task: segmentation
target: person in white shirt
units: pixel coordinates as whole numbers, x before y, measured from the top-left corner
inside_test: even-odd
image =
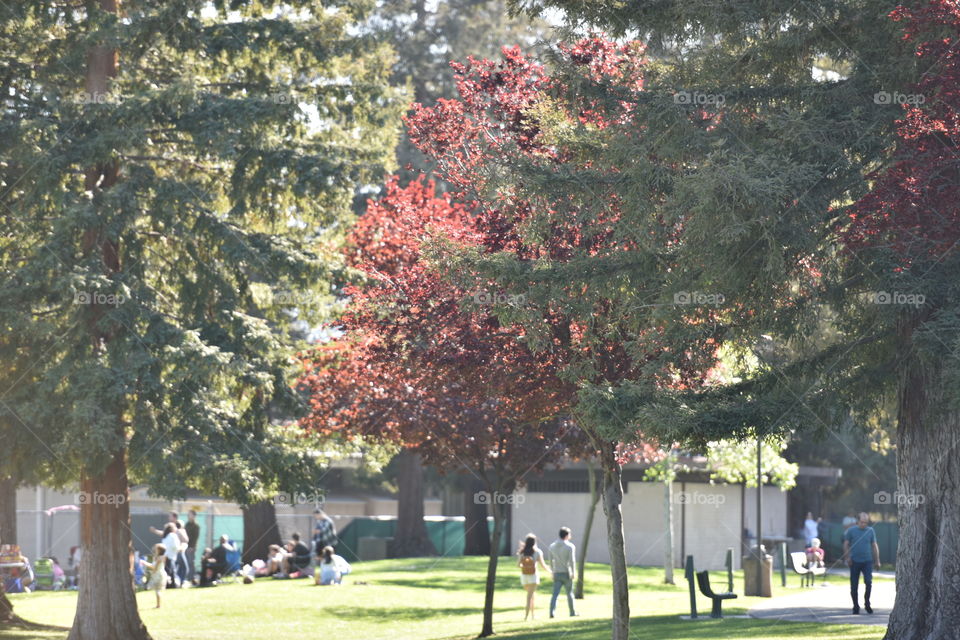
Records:
[[[577,616],[574,605],[572,590],[573,582],[576,578],[576,568],[575,564],[576,550],[575,546],[570,540],[572,531],[567,527],[560,527],[559,536],[548,548],[553,579],[553,591],[550,603],[549,613],[551,618],[555,617],[556,603],[561,590],[565,585],[570,616]]]
[[[164,547],[165,551],[164,555],[167,573],[170,577],[167,586],[180,587],[180,579],[177,572],[176,559],[180,549],[181,540],[173,523],[168,523],[164,528],[162,533],[163,537],[161,543]]]

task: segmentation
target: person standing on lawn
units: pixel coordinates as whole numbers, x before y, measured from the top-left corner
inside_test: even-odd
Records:
[[[188,521],[183,526],[188,538],[188,543],[185,555],[187,566],[187,574],[186,578],[189,583],[194,584],[196,578],[195,555],[200,532],[200,528],[196,520],[197,512],[193,509],[188,510]]]
[[[859,575],[863,575],[865,589],[864,594],[864,607],[867,613],[873,614],[870,602],[872,583],[872,573],[875,568],[880,569],[879,549],[874,529],[869,526],[869,517],[867,513],[861,512],[858,518],[857,525],[848,528],[844,534],[844,558],[850,569],[850,583],[853,606],[852,614],[860,614],[860,609],[858,597],[859,583]]]
[[[566,588],[566,593],[570,616],[577,616],[574,606],[572,591],[573,582],[576,578],[576,569],[575,565],[576,547],[571,541],[571,530],[565,526],[560,528],[558,539],[553,542],[549,548],[550,567],[553,575],[553,590],[549,610],[550,619],[555,617],[556,604],[562,588]]]
[[[313,546],[314,552],[319,554],[327,546],[336,547],[337,539],[337,534],[335,525],[331,518],[321,509],[317,508],[314,512],[315,520],[313,530]]]

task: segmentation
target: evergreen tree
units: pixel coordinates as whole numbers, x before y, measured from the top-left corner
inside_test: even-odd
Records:
[[[342,236],[355,189],[380,178],[393,148],[402,101],[389,87],[390,49],[359,33],[370,3],[172,0],[121,3],[117,0],[70,2],[40,0],[5,4],[0,10],[3,91],[0,115],[0,202],[4,223],[0,323],[3,358],[24,372],[3,398],[1,470],[15,457],[32,462],[47,481],[61,486],[80,480],[84,574],[71,639],[126,640],[150,637],[139,618],[132,589],[128,491],[130,481],[147,482],[157,494],[174,498],[192,487],[246,503],[268,496],[283,480],[308,476],[314,467],[294,428],[272,424],[268,416],[293,414],[299,401],[287,383],[293,360],[286,343],[292,314],[309,321],[321,315],[339,264],[328,247]]]
[[[535,13],[549,7],[565,10],[570,26],[585,24],[652,43],[649,79],[641,94],[622,83],[584,83],[577,87],[577,100],[588,94],[600,104],[631,104],[631,121],[604,130],[582,126],[549,127],[549,133],[581,144],[573,159],[591,158],[592,163],[522,165],[507,156],[495,175],[509,175],[514,197],[546,192],[573,197],[588,184],[623,201],[624,231],[645,239],[666,225],[676,230],[675,243],[650,255],[669,264],[671,275],[659,294],[636,302],[661,306],[660,318],[676,331],[691,329],[676,307],[700,300],[716,301],[725,339],[757,352],[762,366],[742,381],[705,390],[652,396],[632,384],[597,392],[598,405],[629,424],[642,424],[664,439],[699,442],[726,437],[752,438],[797,428],[830,432],[849,422],[868,424],[895,398],[901,534],[897,565],[899,598],[886,638],[927,640],[949,636],[960,622],[958,571],[947,532],[957,529],[960,496],[950,455],[960,438],[957,418],[957,237],[957,46],[960,13],[954,0],[906,4],[840,1],[812,5],[742,0],[723,5],[705,1],[608,3],[599,1],[533,0],[516,3]],[[607,256],[595,256],[582,270],[621,286],[621,299],[633,298],[644,269]],[[569,272],[565,263],[537,263],[543,281]],[[566,212],[544,209],[534,228],[542,229]],[[606,214],[606,202],[598,197],[591,220]],[[618,179],[602,181],[602,169],[618,171]],[[519,271],[511,265],[500,269],[502,280]]]

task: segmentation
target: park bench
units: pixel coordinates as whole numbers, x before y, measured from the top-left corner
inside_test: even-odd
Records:
[[[697,583],[702,594],[712,600],[712,607],[711,618],[722,618],[721,606],[723,600],[738,598],[737,594],[731,592],[719,593],[714,593],[710,585],[709,576],[708,571],[701,571],[696,573]]]
[[[806,567],[807,557],[805,552],[792,552],[790,555],[792,565],[794,572],[801,576],[801,586],[813,586],[816,575],[825,575],[826,571],[826,567]]]

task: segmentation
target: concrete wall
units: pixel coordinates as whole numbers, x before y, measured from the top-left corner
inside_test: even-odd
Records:
[[[25,555],[32,560],[39,557],[55,556],[65,567],[70,547],[80,545],[79,511],[62,511],[50,516],[44,512],[52,507],[78,504],[78,495],[74,492],[63,492],[44,487],[22,487],[17,490],[17,527],[18,541]],[[150,496],[146,487],[140,486],[131,490],[130,503],[136,547],[146,550],[156,537],[148,532],[148,525],[161,527],[166,520],[165,512],[176,510],[185,521],[187,511],[192,508],[201,514],[201,527],[207,520],[205,514],[240,517],[242,513],[238,505],[216,499],[191,499],[183,501],[169,501]],[[329,495],[323,507],[333,519],[338,529],[343,529],[356,516],[397,515],[397,500],[378,497],[356,497],[340,498]],[[313,524],[313,504],[277,505],[277,518],[281,536],[286,540],[295,530],[310,538]],[[425,516],[441,515],[442,500],[428,498],[424,503]],[[202,532],[201,547],[214,546],[216,537],[222,532],[213,523],[213,530]],[[233,533],[237,537],[243,534]]]
[[[698,569],[722,569],[727,548],[732,547],[739,567],[741,490],[739,486],[698,483],[676,483],[674,487],[674,565],[681,568],[684,554],[693,554]],[[628,564],[663,566],[665,543],[665,502],[664,485],[652,482],[629,482],[625,488],[623,507],[625,542]],[[589,495],[585,493],[544,493],[522,490],[517,496],[512,509],[514,545],[529,532],[534,532],[545,546],[553,541],[560,526],[569,526],[573,531],[574,544],[582,543]],[[763,535],[786,535],[786,493],[774,487],[763,487]],[[606,521],[601,504],[597,505],[587,555],[588,561],[607,563],[609,558],[606,542]],[[747,489],[746,493],[747,527],[755,532],[756,491]]]

